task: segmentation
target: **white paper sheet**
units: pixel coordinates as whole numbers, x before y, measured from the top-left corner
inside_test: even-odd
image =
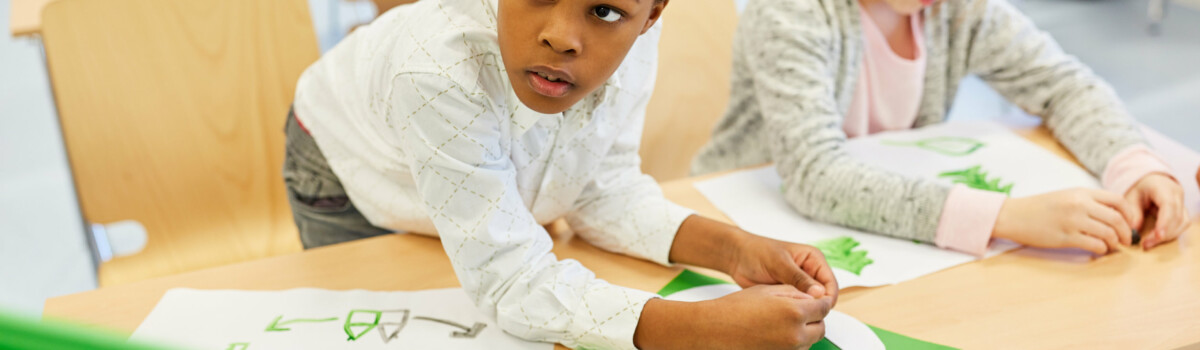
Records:
[[[280,291],[252,291],[173,289],[169,290],[130,338],[162,344],[173,344],[189,349],[253,350],[286,349],[552,349],[552,344],[525,341],[503,332],[494,322],[475,308],[466,294],[460,289],[448,289],[407,292],[380,292],[360,290],[338,291],[305,288]]]
[[[939,178],[939,174],[979,166],[986,172],[989,179],[998,178],[1001,185],[1012,184],[1011,196],[1019,197],[1076,187],[1100,188],[1098,181],[1082,168],[1049,152],[1011,132],[1004,126],[991,122],[949,123],[914,130],[882,133],[848,141],[845,150],[862,161],[903,175],[933,179],[952,185],[951,179]],[[835,268],[835,274],[841,287],[886,285],[911,279],[974,260],[972,256],[906,240],[892,238],[810,220],[797,213],[784,199],[781,192],[782,181],[773,166],[734,173],[695,184],[696,188],[718,208],[744,229],[759,235],[792,242],[810,243],[840,237],[849,237],[861,243],[857,249],[867,250],[867,257],[874,261],[858,274]],[[915,141],[936,139],[943,137],[966,138],[983,144],[971,152],[965,152],[972,147],[949,147],[962,155],[952,155],[912,145]],[[993,242],[987,255],[992,256],[1016,247],[1012,242]]]
[[[865,324],[853,317],[836,310],[831,310],[824,320],[825,324],[825,337],[840,348],[844,350],[884,350],[885,346],[876,334]],[[669,300],[694,302],[719,298],[742,289],[738,286],[733,284],[714,284],[687,289],[671,294],[665,298]]]

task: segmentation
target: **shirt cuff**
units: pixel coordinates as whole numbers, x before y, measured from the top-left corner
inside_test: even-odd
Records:
[[[654,234],[646,238],[646,245],[651,251],[644,255],[654,261],[665,266],[671,266],[672,264],[669,260],[670,249],[682,223],[690,216],[696,213],[692,210],[669,201],[667,202],[664,215],[665,217],[663,226],[658,234]]]
[[[973,189],[960,184],[952,188],[946,200],[939,222],[934,243],[939,247],[955,250],[981,257],[986,253],[988,245],[1002,206],[1007,196],[1001,193]]]
[[[1170,169],[1163,160],[1156,155],[1146,146],[1142,144],[1136,144],[1123,149],[1110,159],[1102,175],[1102,184],[1105,189],[1123,196],[1126,192],[1142,178],[1152,173],[1160,173],[1174,178],[1170,173]]]
[[[585,306],[584,310],[572,313],[573,323],[591,329],[583,329],[578,338],[564,343],[568,347],[580,349],[609,349],[636,350],[633,339],[641,315],[645,305],[650,299],[660,297],[653,293],[612,285],[607,285],[603,288],[612,288],[610,292],[594,293],[588,293],[584,300]]]

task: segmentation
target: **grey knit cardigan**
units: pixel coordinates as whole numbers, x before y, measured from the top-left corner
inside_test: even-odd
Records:
[[[864,50],[857,0],[750,0],[739,22],[734,43],[732,94],[726,113],[715,129],[712,138],[693,162],[692,173],[699,174],[773,162],[783,180],[786,200],[800,213],[814,219],[896,237],[932,242],[949,187],[929,180],[907,177],[866,165],[847,155],[842,147],[847,138],[842,129],[842,118],[849,109]],[[1125,148],[1145,141],[1111,87],[1073,57],[1063,53],[1057,43],[1005,0],[944,0],[923,10],[927,69],[915,128],[944,121],[962,77],[975,73],[1006,98],[1032,115],[1041,116],[1055,137],[1094,174],[1102,172],[1110,158]]]

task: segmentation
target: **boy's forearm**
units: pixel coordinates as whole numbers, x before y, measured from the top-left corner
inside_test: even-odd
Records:
[[[698,330],[687,321],[691,319],[699,319],[696,314],[699,304],[666,300],[654,298],[648,301],[643,308],[642,313],[634,334],[634,345],[639,349],[647,350],[680,349],[689,348],[689,344],[694,342]]]
[[[671,262],[688,264],[712,269],[724,272],[728,272],[736,259],[736,255],[742,241],[748,234],[739,228],[697,215],[690,215],[680,226],[671,247],[669,255]]]

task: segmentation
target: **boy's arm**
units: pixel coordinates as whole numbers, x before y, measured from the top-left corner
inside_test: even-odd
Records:
[[[398,135],[410,164],[418,193],[439,234],[443,246],[464,289],[481,311],[494,316],[500,329],[524,339],[560,343],[572,347],[633,349],[633,335],[644,305],[655,294],[612,285],[595,277],[593,273],[574,260],[559,260],[551,252],[553,242],[527,209],[517,189],[515,168],[501,144],[501,120],[485,107],[486,103],[446,78],[434,74],[408,73],[393,78],[388,98],[392,108],[388,115],[389,127]]]
[[[694,212],[667,200],[655,180],[641,171],[638,151],[643,130],[645,110],[654,81],[655,66],[649,63],[647,72],[641,72],[639,84],[625,83],[626,88],[637,88],[633,94],[637,99],[621,124],[620,134],[604,157],[588,185],[584,188],[566,219],[573,230],[591,243],[606,250],[634,256],[666,265],[670,263],[669,258],[671,247],[677,231],[685,219]],[[630,52],[650,57],[638,57],[651,62],[657,62],[654,52]],[[614,113],[608,117],[620,118],[619,113]],[[617,94],[627,94],[627,91],[616,91]]]

